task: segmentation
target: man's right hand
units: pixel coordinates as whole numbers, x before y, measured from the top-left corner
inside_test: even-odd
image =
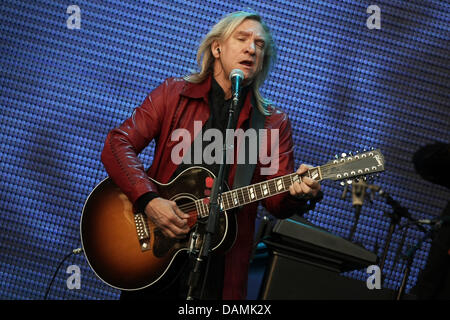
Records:
[[[189,215],[185,213],[180,210],[175,202],[158,197],[152,200],[146,205],[145,209],[145,213],[161,231],[166,237],[171,238],[181,239],[185,237],[188,233],[190,231],[190,227],[188,225],[188,221]]]

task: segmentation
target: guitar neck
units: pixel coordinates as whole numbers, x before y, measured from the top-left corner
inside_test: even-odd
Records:
[[[317,181],[322,181],[321,168],[320,166],[309,169],[308,171],[301,175],[294,173],[275,178],[251,185],[235,189],[222,193],[221,198],[219,197],[220,210],[229,210],[279,194],[288,191],[290,186],[297,181],[301,182],[303,177],[308,177]],[[209,198],[196,200],[197,211],[200,218],[207,217],[209,214]]]
[[[319,181],[329,179],[337,181],[342,180],[350,180],[375,173],[384,171],[384,158],[379,150],[373,150],[360,154],[345,156],[332,160],[321,166],[311,168],[306,172],[301,175],[294,173],[272,179],[255,184],[239,188],[222,193],[221,197],[218,202],[221,210],[227,210],[235,208],[279,194],[288,191],[290,186],[296,181],[301,182],[303,177],[308,177],[314,180]],[[198,214],[201,218],[209,215],[209,198],[195,200]]]

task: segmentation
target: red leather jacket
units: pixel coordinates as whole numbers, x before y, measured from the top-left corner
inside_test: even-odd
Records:
[[[171,160],[171,150],[178,142],[170,139],[173,129],[186,128],[194,139],[194,121],[201,121],[204,125],[210,116],[209,95],[211,84],[211,77],[199,84],[190,83],[180,78],[170,78],[150,93],[141,106],[135,109],[130,118],[117,128],[110,131],[107,137],[101,157],[103,163],[109,175],[134,204],[141,195],[151,191],[156,192],[156,186],[148,179],[147,175],[162,183],[168,183],[177,167]],[[223,299],[246,299],[249,260],[252,249],[257,208],[257,202],[244,206],[237,215],[238,229],[237,238],[234,247],[226,253],[223,295]],[[293,145],[290,122],[286,114],[275,108],[271,108],[272,114],[266,117],[264,129],[279,129],[279,154],[278,173],[266,177],[260,174],[261,164],[257,164],[252,180],[253,183],[294,172]],[[272,214],[278,218],[286,218],[303,206],[304,202],[285,193],[262,200],[263,206]],[[147,172],[137,156],[154,138],[156,142],[153,162]],[[251,93],[249,93],[239,117],[237,127],[244,130],[246,121],[249,121],[251,113],[255,110],[251,103]],[[231,164],[228,185],[232,186],[236,166]]]

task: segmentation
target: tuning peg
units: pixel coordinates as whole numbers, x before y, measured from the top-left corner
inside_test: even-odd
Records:
[[[353,180],[348,180],[345,182],[349,185],[351,185],[353,182]]]
[[[347,184],[343,181],[341,181],[340,184],[341,186],[345,186]]]
[[[335,159],[339,159],[339,158],[338,154],[335,154],[334,158],[335,156]]]
[[[341,156],[343,158],[345,158],[347,156],[346,153],[342,153]]]

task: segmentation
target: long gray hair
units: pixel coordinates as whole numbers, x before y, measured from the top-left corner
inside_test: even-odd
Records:
[[[227,39],[242,22],[247,19],[251,19],[260,22],[265,33],[265,37],[264,56],[261,71],[257,73],[252,84],[253,93],[256,99],[258,109],[265,115],[269,115],[268,107],[270,101],[262,97],[259,88],[264,82],[269,72],[271,67],[276,62],[276,47],[271,34],[270,30],[264,22],[259,14],[253,12],[241,11],[228,14],[217,23],[203,39],[197,51],[197,62],[200,68],[200,71],[184,77],[186,81],[194,83],[199,83],[205,80],[213,70],[214,58],[211,52],[211,46],[213,42]]]

